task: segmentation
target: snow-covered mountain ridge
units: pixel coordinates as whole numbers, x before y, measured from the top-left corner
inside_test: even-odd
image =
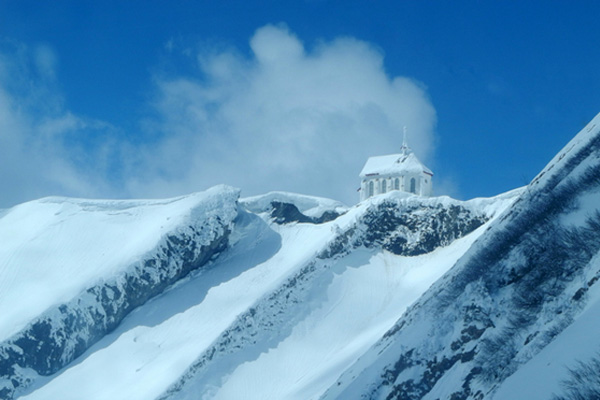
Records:
[[[201,321],[208,317],[217,328],[208,336],[172,335],[172,346],[182,348],[172,357],[163,350],[164,361],[153,368],[169,370],[170,361],[180,368],[148,393],[137,389],[123,398],[150,398],[160,396],[184,396],[189,382],[206,382],[208,374],[223,377],[227,369],[239,365],[234,361],[274,346],[299,323],[314,312],[315,299],[327,295],[321,292],[335,276],[341,259],[357,257],[372,268],[402,260],[414,266],[397,269],[403,275],[419,267],[424,277],[413,279],[409,293],[387,305],[386,323],[378,327],[381,334],[400,316],[402,310],[451,265],[450,261],[423,266],[413,255],[425,255],[471,233],[513,200],[516,195],[462,202],[443,197],[426,199],[394,191],[351,208],[334,201],[278,192],[237,201],[238,192],[224,186],[199,194],[162,201],[104,201],[49,198],[8,209],[0,220],[0,230],[6,244],[2,253],[2,286],[12,288],[0,294],[3,321],[0,332],[5,332],[0,347],[1,396],[8,398],[29,393],[28,398],[82,398],[116,398],[106,394],[111,382],[133,379],[141,374],[137,370],[104,365],[95,358],[118,359],[124,345],[134,348],[138,342],[122,343],[131,331],[155,323],[152,315],[176,308],[183,311],[179,296],[193,297],[190,287],[205,285],[206,298],[190,302],[189,314]],[[159,336],[173,324],[195,326],[183,312],[168,316],[151,331]],[[86,374],[96,362],[100,371],[119,371],[98,390]],[[74,380],[90,384],[68,395],[63,383]],[[221,324],[216,324],[211,308],[226,307]],[[212,298],[211,294],[228,285],[238,287]],[[363,350],[376,339],[377,334],[361,344]],[[243,300],[235,294],[239,289],[247,292]],[[181,279],[204,265],[192,278]],[[194,343],[195,352],[181,343]],[[205,392],[216,385],[212,383],[202,387]],[[238,298],[233,307],[223,306]],[[289,222],[297,217],[307,222]],[[338,375],[329,373],[329,383]],[[205,276],[219,276],[214,282]],[[41,284],[49,289],[37,291]],[[455,259],[457,250],[449,249]],[[361,351],[355,350],[350,360]]]
[[[217,387],[222,379],[231,380],[230,374],[235,374],[241,364],[252,363],[261,352],[273,353],[281,343],[294,336],[294,330],[314,317],[315,310],[333,302],[336,307],[343,299],[334,300],[331,294],[322,291],[335,281],[336,270],[352,265],[358,256],[361,260],[355,268],[366,262],[369,254],[388,254],[385,261],[401,263],[416,252],[422,255],[429,253],[425,249],[432,244],[433,236],[427,233],[434,227],[439,228],[435,237],[440,241],[432,250],[472,232],[495,214],[502,202],[505,206],[514,200],[514,193],[493,201],[481,199],[470,202],[461,202],[447,198],[425,199],[399,192],[390,192],[389,194],[358,205],[334,221],[321,227],[304,227],[313,235],[318,231],[326,236],[317,242],[316,252],[301,261],[287,278],[260,299],[227,330],[221,334],[220,338],[197,359],[178,382],[160,399],[174,398],[181,399],[209,397],[228,398],[239,396],[246,398],[314,398],[321,389],[312,381],[294,386],[297,375],[279,377],[277,389],[269,385],[269,373],[262,377],[265,385],[262,390],[241,394],[236,383],[226,384],[213,394],[212,388]],[[447,252],[440,251],[437,257],[413,259],[414,268],[420,268],[424,277],[407,279],[406,293],[396,293],[393,287],[382,291],[388,296],[396,296],[396,300],[384,305],[377,299],[378,307],[389,307],[388,315],[383,315],[375,337],[383,333],[394,317],[400,315],[406,306],[449,267],[453,258],[452,250]],[[349,326],[358,333],[363,326],[364,318],[373,318],[369,309]],[[315,364],[333,363],[320,355],[305,366],[304,375],[315,369]],[[279,363],[274,369],[290,368],[285,364],[294,362],[294,357],[283,357],[270,362]],[[304,349],[312,344],[303,337],[291,348]],[[358,355],[345,348],[338,357],[350,358]],[[239,372],[241,381],[248,385],[251,381],[246,381],[248,372]],[[382,274],[377,279],[383,279],[383,285],[390,276],[383,271],[378,271]],[[332,335],[331,344],[342,345],[332,332],[327,333]],[[396,252],[396,257],[384,250],[389,244]],[[357,286],[358,302],[364,293]],[[400,215],[410,215],[408,225]],[[340,307],[344,315],[353,308]],[[356,338],[348,337],[348,348]],[[265,213],[269,216],[274,209],[266,208]],[[373,224],[374,215],[379,217],[377,224]],[[380,290],[379,285],[366,290]],[[451,224],[448,215],[456,217]],[[397,273],[407,272],[399,267]],[[321,381],[325,376],[317,376]]]
[[[225,248],[237,207],[238,191],[227,188],[216,188],[205,193],[164,201],[94,201],[58,198],[48,198],[18,206],[8,211],[0,221],[2,248],[0,304],[0,377],[0,396],[9,398],[16,387],[28,385],[35,374],[47,375],[56,372],[82,354],[86,349],[115,328],[129,312],[206,262]]]
[[[529,186],[492,198],[460,201],[445,197],[426,198],[393,191],[349,207],[332,200],[281,192],[240,199],[238,190],[223,186],[192,195],[166,200],[112,201],[47,198],[17,206],[0,214],[0,345],[0,399],[64,399],[455,399],[577,398],[563,389],[558,382],[571,379],[567,366],[594,367],[593,352],[600,347],[600,336],[583,332],[600,329],[600,261],[600,120],[598,116],[557,155]]]

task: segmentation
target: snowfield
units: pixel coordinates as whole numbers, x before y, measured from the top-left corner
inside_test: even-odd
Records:
[[[360,250],[338,260],[331,268],[332,276],[318,288],[310,299],[310,311],[307,316],[296,324],[289,335],[281,340],[276,347],[268,349],[255,360],[246,362],[237,367],[220,385],[211,392],[211,397],[217,399],[316,399],[334,382],[341,370],[350,365],[387,331],[410,304],[452,265],[480,232],[474,232],[454,246],[440,249],[430,254],[416,257],[400,257],[389,253]],[[197,393],[195,389],[174,398],[193,399]]]

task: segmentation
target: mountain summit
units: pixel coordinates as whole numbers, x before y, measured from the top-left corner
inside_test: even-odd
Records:
[[[351,208],[332,200],[281,192],[240,199],[238,190],[225,186],[174,199],[117,201],[48,198],[26,203],[0,212],[0,399],[358,399],[536,399],[593,398],[595,368],[600,362],[594,355],[600,347],[597,331],[600,293],[596,284],[600,275],[600,116],[596,118],[565,147],[528,186],[493,198],[460,201],[445,197],[422,197],[398,190],[376,195]]]

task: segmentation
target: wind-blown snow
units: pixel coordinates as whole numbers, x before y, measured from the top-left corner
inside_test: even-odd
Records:
[[[458,203],[448,198],[423,198],[398,192],[392,192],[348,209],[336,202],[296,195],[278,193],[241,200],[247,209],[262,213],[271,202],[287,200],[304,212],[321,213],[328,210],[348,211],[334,221],[322,224],[293,223],[285,225],[269,224],[251,212],[241,211],[230,237],[232,246],[209,266],[136,310],[126,318],[118,328],[91,348],[76,362],[57,374],[40,380],[23,398],[29,400],[59,398],[63,400],[120,398],[135,399],[151,399],[160,396],[179,378],[200,355],[211,349],[225,331],[239,322],[238,318],[283,286],[325,249],[338,234],[353,226],[361,215],[381,202],[392,199],[408,202],[446,205]],[[451,245],[417,257],[398,256],[379,249],[359,248],[336,260],[309,287],[308,302],[302,304],[303,317],[296,321],[292,310],[278,316],[278,321],[293,321],[290,332],[280,331],[274,347],[243,348],[232,358],[239,363],[230,366],[231,372],[212,368],[198,381],[173,394],[174,399],[200,398],[243,399],[283,398],[304,400],[318,398],[338,376],[386,332],[410,304],[414,301],[457,260],[484,229],[485,225]],[[515,195],[508,195],[500,200],[478,199],[462,204],[491,214],[498,211],[512,202]]]
[[[569,369],[595,358],[600,345],[596,334],[600,327],[600,233],[600,114],[555,157],[529,186],[492,198],[461,202],[445,197],[425,198],[393,190],[349,208],[336,201],[278,191],[237,201],[239,192],[227,186],[170,200],[113,201],[48,198],[0,211],[0,344],[0,382],[3,392],[31,400],[54,399],[273,399],[299,400],[386,396],[432,400],[444,398],[547,399],[564,393],[560,382],[569,378]],[[94,326],[93,310],[82,295],[99,286],[102,307],[116,304],[116,292],[124,305],[129,298],[139,299],[89,341],[73,339],[69,346],[81,345],[79,352],[60,353],[60,340],[73,333],[67,319],[83,309],[85,323]],[[137,269],[130,279],[156,278],[153,293],[144,286],[110,286],[135,265],[159,265],[168,272]],[[25,357],[43,343],[47,352],[36,352],[41,360],[62,360],[45,369]],[[56,326],[50,311],[69,301]],[[168,274],[169,267],[187,260],[182,274]],[[50,326],[55,337],[35,331]],[[31,322],[42,315],[48,317],[37,325]],[[182,251],[171,251],[180,243]]]
[[[80,363],[61,373],[45,386],[24,398],[29,399],[59,398],[64,399],[102,399],[111,398],[144,399],[155,398],[180,376],[200,352],[214,341],[216,337],[267,290],[273,289],[285,274],[312,255],[324,240],[323,233],[316,233],[313,226],[303,226],[278,234],[268,228],[264,222],[254,215],[246,214],[238,223],[236,231],[238,242],[225,256],[225,260],[218,262],[207,272],[199,274],[134,312],[118,330],[92,348]],[[74,382],[82,382],[73,392],[64,390]],[[304,246],[295,246],[300,240]],[[139,386],[130,383],[141,382]]]
[[[45,377],[16,366],[23,383],[15,393],[26,399],[98,399],[115,398],[144,399],[166,396],[174,399],[219,398],[266,398],[317,399],[337,378],[391,328],[407,307],[462,256],[486,225],[446,247],[414,257],[398,256],[381,249],[379,242],[364,242],[365,216],[396,208],[414,211],[417,225],[436,218],[438,210],[454,210],[464,217],[482,221],[498,213],[515,199],[515,193],[489,199],[460,202],[447,197],[423,198],[398,191],[378,196],[349,209],[336,201],[286,193],[275,193],[242,200],[243,209],[231,208],[237,198],[236,190],[220,187],[207,192],[169,200],[127,201],[96,201],[56,198],[44,199],[9,209],[0,220],[0,233],[8,245],[2,251],[4,273],[1,284],[8,289],[0,294],[0,299],[17,298],[17,291],[26,292],[34,301],[20,303],[18,313],[1,315],[5,339],[42,313],[81,294],[91,286],[110,281],[149,254],[169,235],[188,230],[194,220],[203,218],[208,211],[218,214],[224,203],[238,215],[228,237],[230,247],[214,261],[127,315],[119,326],[58,373]],[[271,223],[268,211],[273,201],[292,203],[302,212],[316,217],[328,211],[341,215],[329,223]],[[198,377],[189,367],[216,349],[228,334],[239,350],[222,352]],[[255,331],[259,339],[253,344],[243,340],[252,330],[244,332],[243,319],[260,308],[255,317],[262,324],[281,324],[282,329]],[[29,295],[38,281],[49,287],[39,298]],[[280,296],[300,299],[301,304],[288,308]],[[169,390],[187,374],[192,378],[178,390]],[[340,249],[338,240],[359,239],[358,245],[348,242]],[[317,270],[301,283],[307,267]],[[12,238],[8,232],[10,227],[18,228]],[[278,310],[274,320],[268,310]],[[11,377],[10,364],[4,376]],[[234,215],[223,215],[226,222]],[[238,341],[235,331],[241,328]],[[408,240],[419,240],[418,234]]]

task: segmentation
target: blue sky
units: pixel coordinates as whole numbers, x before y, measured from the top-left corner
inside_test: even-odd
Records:
[[[46,195],[94,197],[165,197],[201,190],[218,182],[241,187],[245,196],[280,189],[335,198],[351,204],[357,200],[358,174],[367,156],[397,152],[402,140],[402,125],[408,125],[409,143],[435,174],[434,191],[462,199],[491,196],[526,184],[600,109],[599,4],[591,1],[496,1],[220,1],[58,1],[48,2],[0,0],[0,208]]]

